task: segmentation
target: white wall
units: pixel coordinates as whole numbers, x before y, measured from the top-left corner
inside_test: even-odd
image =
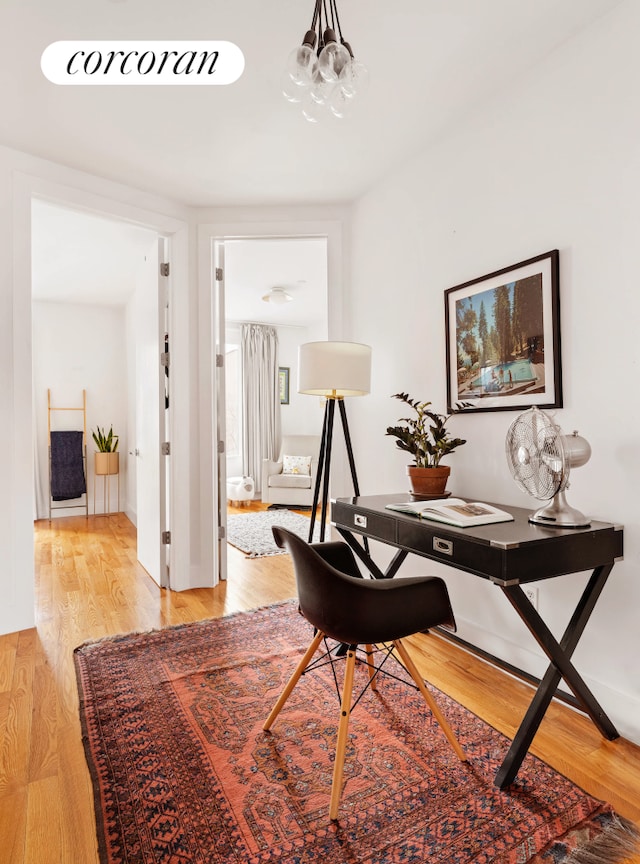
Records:
[[[350,337],[373,345],[373,392],[351,412],[362,494],[405,489],[404,459],[383,430],[400,415],[390,395],[402,389],[445,409],[444,289],[555,248],[559,248],[564,406],[555,416],[566,432],[578,429],[593,445],[592,461],[573,473],[568,501],[594,517],[625,525],[625,561],[617,564],[576,653],[576,663],[624,735],[640,743],[640,693],[638,685],[640,582],[640,519],[638,505],[640,471],[637,331],[640,315],[636,252],[640,236],[640,115],[635,109],[640,67],[635,35],[640,31],[640,4],[629,1],[553,54],[527,78],[480,109],[446,138],[372,190],[354,207],[351,287],[347,309]],[[497,588],[471,576],[440,568],[451,589],[461,636],[539,675],[547,663]],[[533,508],[536,502],[517,490],[503,456],[505,433],[516,414],[499,412],[455,417],[450,428],[470,442],[447,460],[454,470],[449,488],[461,494]],[[540,584],[539,608],[559,636],[587,578],[578,574]],[[414,572],[439,572],[436,564],[414,561]]]
[[[105,512],[103,477],[95,484],[93,454],[96,448],[90,433],[99,426],[107,431],[112,426],[119,439],[119,453],[126,454],[128,445],[126,404],[124,398],[126,387],[125,323],[123,307],[100,306],[85,304],[33,301],[33,366],[34,402],[40,473],[38,518],[48,517],[48,494],[47,388],[51,390],[52,406],[82,407],[82,389],[87,391],[87,481],[89,493],[89,513],[94,513],[94,487],[96,513]],[[82,429],[82,412],[55,412],[51,416],[51,429]],[[125,510],[126,474],[126,457],[120,456],[120,508]],[[112,512],[117,509],[117,479],[111,477],[110,504]],[[82,515],[82,510],[58,509],[51,516]],[[62,502],[55,502],[52,506],[63,508]],[[84,504],[84,498],[69,503]]]
[[[290,367],[290,392],[289,405],[281,405],[281,427],[282,435],[297,434],[320,435],[323,421],[323,406],[319,398],[298,393],[298,347],[306,342],[327,340],[327,323],[325,319],[314,327],[300,328],[278,328],[280,366]]]

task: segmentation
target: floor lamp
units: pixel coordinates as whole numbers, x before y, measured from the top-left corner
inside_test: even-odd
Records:
[[[320,528],[320,541],[324,541],[325,533],[335,407],[337,402],[343,429],[355,495],[360,495],[344,400],[346,397],[367,395],[370,391],[371,367],[371,347],[358,343],[326,341],[305,343],[299,347],[298,364],[298,393],[320,396],[326,399],[318,466],[312,508],[309,542],[312,541],[321,486],[322,490],[322,506]]]

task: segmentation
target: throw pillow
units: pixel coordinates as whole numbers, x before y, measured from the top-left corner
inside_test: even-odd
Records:
[[[312,457],[302,456],[293,456],[284,454],[283,457],[283,474],[296,474],[309,476],[311,473],[311,465]]]

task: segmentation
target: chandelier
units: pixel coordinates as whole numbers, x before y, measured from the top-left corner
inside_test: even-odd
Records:
[[[301,45],[292,51],[288,59],[282,88],[285,98],[292,103],[300,103],[303,115],[310,123],[317,123],[325,115],[344,118],[350,113],[355,99],[365,90],[368,83],[368,72],[364,64],[355,59],[351,46],[343,37],[337,7],[337,0],[316,0],[310,29],[306,33]]]

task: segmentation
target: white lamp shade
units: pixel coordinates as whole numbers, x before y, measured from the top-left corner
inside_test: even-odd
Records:
[[[360,343],[324,341],[306,343],[299,346],[298,361],[298,393],[329,397],[360,396],[370,393],[371,369],[371,347]]]

